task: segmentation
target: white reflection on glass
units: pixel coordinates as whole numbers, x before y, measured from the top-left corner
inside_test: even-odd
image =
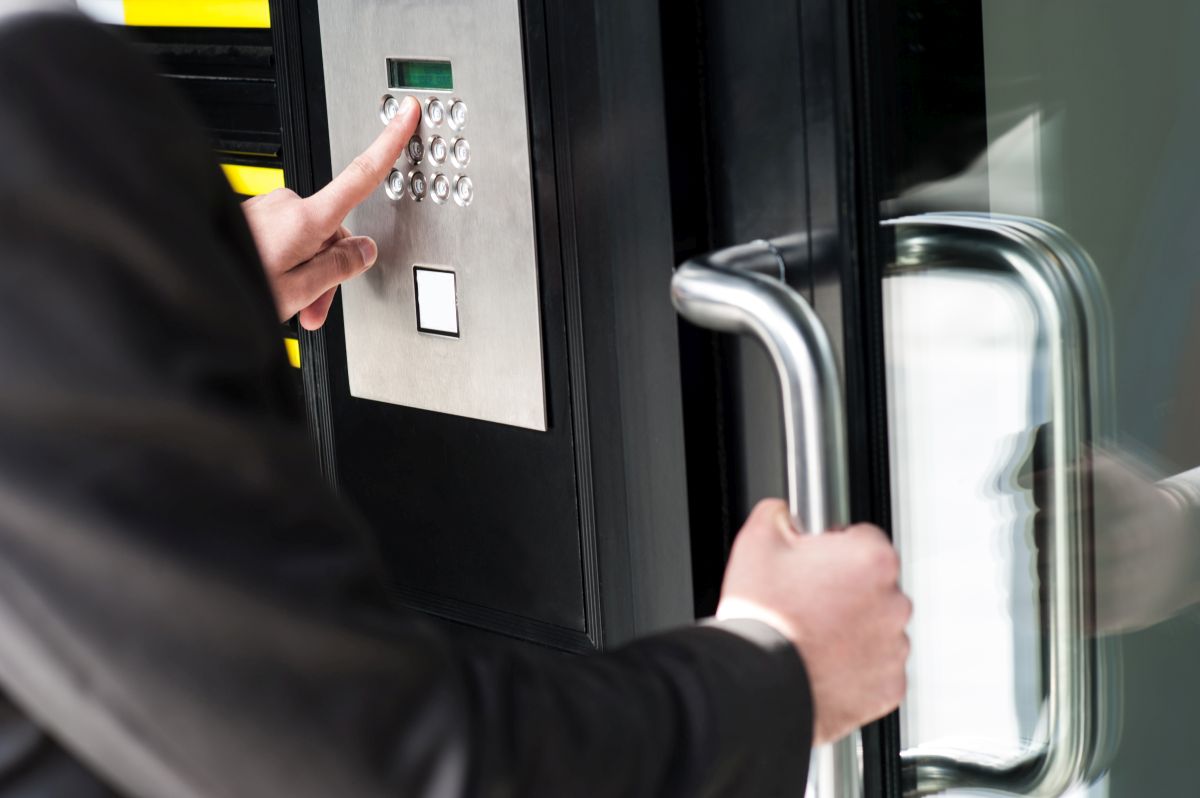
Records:
[[[884,291],[894,508],[893,529],[901,555],[903,584],[917,608],[909,632],[913,645],[909,666],[909,693],[901,711],[902,748],[970,752],[1002,765],[1039,746],[1045,735],[1039,640],[1037,546],[1034,530],[1032,451],[1039,427],[1048,421],[1045,341],[1039,339],[1035,309],[1017,280],[993,273],[943,268],[935,272],[902,274],[885,280]],[[1105,781],[1072,794],[1097,798],[1108,794]],[[956,796],[995,794],[983,791],[954,790]]]
[[[903,709],[903,746],[918,744],[1019,755],[1033,735],[1040,699],[1034,555],[1031,546],[1032,505],[1026,493],[1016,486],[1016,473],[1028,454],[1037,329],[1032,306],[1014,283],[992,275],[940,271],[936,273],[896,277],[884,281],[894,507],[893,523],[901,549],[904,586],[918,608],[909,632],[913,643],[909,672],[909,697]]]

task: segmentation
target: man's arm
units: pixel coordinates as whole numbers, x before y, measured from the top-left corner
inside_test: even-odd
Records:
[[[280,351],[274,305],[242,216],[185,110],[127,50],[83,21],[43,18],[0,28],[0,152],[22,154],[0,173],[0,374],[0,682],[46,728],[122,788],[142,796],[648,795],[793,793],[804,778],[815,718],[798,646],[819,669],[818,711],[860,691],[858,682],[837,682],[846,662],[827,655],[789,603],[806,597],[780,598],[783,635],[755,622],[683,630],[587,659],[455,642],[421,619],[386,609],[361,525],[328,493],[316,473]],[[891,707],[897,659],[889,651],[886,688],[863,681],[870,709],[830,713],[841,731]],[[894,594],[894,573],[854,561],[849,574],[880,573],[878,596]],[[825,538],[781,537],[777,545],[826,551]],[[887,612],[891,644],[904,625]],[[744,605],[753,606],[762,593],[748,584]]]

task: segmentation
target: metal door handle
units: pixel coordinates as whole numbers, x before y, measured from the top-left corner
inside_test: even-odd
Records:
[[[671,288],[673,305],[681,315],[700,327],[753,336],[768,350],[781,390],[785,433],[787,497],[791,513],[801,527],[814,534],[849,523],[844,409],[836,364],[825,329],[805,299],[783,282],[783,258],[773,243],[756,241],[685,262],[675,271]],[[858,798],[862,792],[857,733],[814,751],[810,775],[810,793],[817,798]]]
[[[1111,376],[1111,326],[1102,288],[1090,258],[1065,233],[1039,220],[974,214],[930,214],[885,222],[895,231],[897,256],[888,276],[935,271],[948,268],[997,271],[1017,276],[1035,308],[1039,341],[1049,353],[1051,423],[1048,428],[1049,492],[1052,498],[1047,546],[1051,564],[1042,587],[1047,605],[1042,656],[1047,680],[1044,703],[1045,736],[1017,761],[998,763],[982,754],[920,749],[902,752],[905,795],[926,795],[952,788],[986,788],[1034,796],[1058,796],[1104,769],[1119,736],[1119,703],[1113,686],[1120,658],[1114,643],[1089,636],[1095,601],[1088,577],[1087,543],[1092,531],[1089,517],[1090,477],[1083,467],[1089,444],[1107,430],[1105,393]]]

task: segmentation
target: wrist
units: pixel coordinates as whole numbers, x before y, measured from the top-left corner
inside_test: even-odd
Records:
[[[716,621],[738,621],[743,620],[756,621],[767,625],[799,650],[798,635],[795,628],[784,615],[780,613],[751,600],[735,597],[729,597],[720,599],[715,616]]]
[[[1160,481],[1158,487],[1174,505],[1178,520],[1175,525],[1179,538],[1177,544],[1185,569],[1181,585],[1187,593],[1181,597],[1182,608],[1200,602],[1200,467]]]

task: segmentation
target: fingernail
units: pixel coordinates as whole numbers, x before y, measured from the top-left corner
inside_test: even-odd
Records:
[[[408,95],[410,96],[405,96],[401,104],[399,116],[406,116],[419,108],[419,103],[415,97]]]
[[[776,524],[779,530],[784,534],[790,536],[798,534],[798,530],[793,522],[789,512],[783,511],[776,516]]]
[[[369,237],[364,236],[356,238],[355,243],[359,250],[364,263],[367,268],[371,267],[376,261],[378,252],[376,243]]]

